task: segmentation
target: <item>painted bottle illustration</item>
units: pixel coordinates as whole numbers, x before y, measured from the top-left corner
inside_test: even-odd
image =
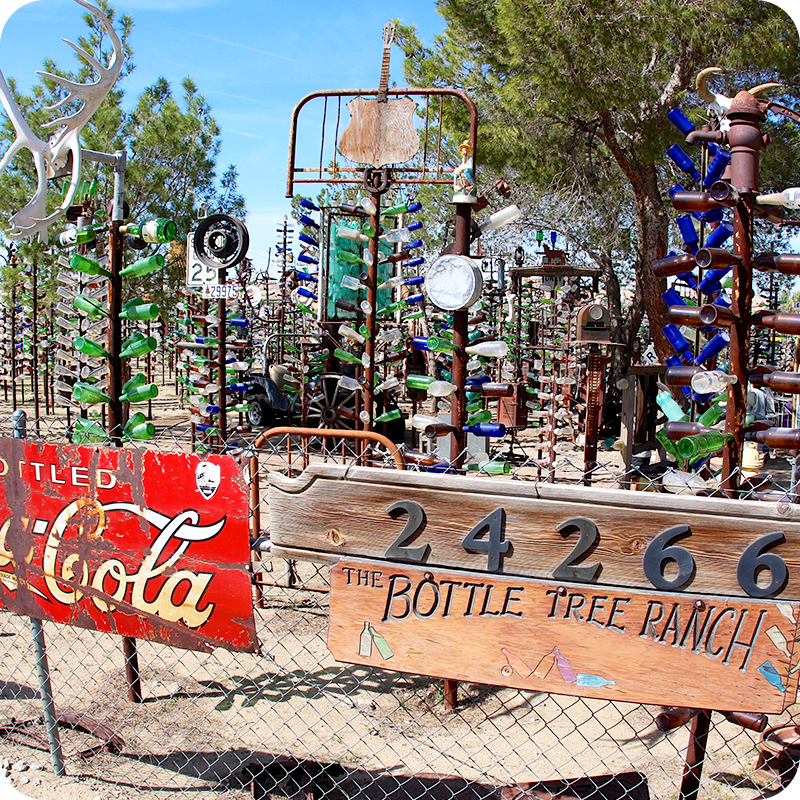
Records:
[[[388,660],[392,658],[394,654],[390,646],[384,637],[366,620],[363,629],[360,635],[359,646],[359,655],[366,658],[372,657],[372,650],[374,645],[382,660]]]
[[[359,652],[358,650],[360,656],[367,658],[371,657],[372,653],[372,635],[371,635],[369,622],[365,621],[363,630],[360,635]]]

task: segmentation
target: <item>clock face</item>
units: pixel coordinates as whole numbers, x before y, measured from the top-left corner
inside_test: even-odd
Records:
[[[478,264],[467,256],[459,255],[444,255],[437,259],[429,268],[425,277],[425,285],[428,297],[440,309],[450,311],[465,309],[474,304],[481,296],[483,280]]]

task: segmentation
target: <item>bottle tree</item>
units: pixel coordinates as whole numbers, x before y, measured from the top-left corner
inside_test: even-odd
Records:
[[[800,274],[800,255],[759,253],[754,245],[755,220],[783,223],[792,207],[792,190],[762,193],[759,186],[759,162],[767,141],[762,131],[768,107],[795,117],[792,112],[757,98],[758,91],[741,91],[731,100],[727,111],[717,110],[717,116],[700,130],[676,108],[669,116],[684,135],[688,144],[700,148],[700,169],[679,144],[669,148],[668,156],[685,175],[691,186],[675,185],[671,191],[673,207],[681,213],[677,220],[686,253],[668,255],[651,266],[655,277],[675,276],[696,292],[693,309],[672,287],[664,293],[670,324],[663,330],[676,353],[667,359],[666,383],[681,389],[686,398],[686,409],[665,390],[657,399],[669,422],[659,437],[666,450],[696,469],[716,452],[723,451],[722,490],[732,494],[739,485],[742,448],[746,438],[788,446],[797,439],[793,430],[771,428],[768,434],[748,411],[748,386],[768,385],[781,392],[800,393],[800,373],[775,372],[772,367],[754,368],[750,361],[750,333],[753,326],[787,330],[800,330],[800,316],[771,310],[754,314],[752,308],[754,270],[773,271],[789,275]],[[727,357],[727,369],[719,368]]]

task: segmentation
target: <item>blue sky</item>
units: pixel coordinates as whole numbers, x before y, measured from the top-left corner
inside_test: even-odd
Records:
[[[309,92],[328,89],[378,88],[383,45],[381,33],[385,22],[397,17],[407,24],[415,24],[426,41],[444,28],[432,0],[385,0],[381,2],[313,0],[281,3],[270,0],[121,0],[113,5],[136,20],[131,39],[136,69],[122,84],[130,103],[162,74],[179,90],[182,78],[191,76],[211,105],[222,130],[221,170],[232,162],[239,168],[240,188],[247,200],[250,253],[258,270],[266,266],[268,253],[277,241],[276,229],[291,210],[285,194],[290,116],[296,103]],[[16,7],[0,33],[0,69],[26,89],[39,80],[36,71],[47,56],[68,67],[74,63],[72,52],[60,39],[76,40],[83,30],[83,8],[71,0],[37,0],[23,5],[20,0],[0,0],[0,23]],[[392,47],[391,80],[403,86],[402,53],[397,46]],[[303,193],[316,194],[312,186]]]

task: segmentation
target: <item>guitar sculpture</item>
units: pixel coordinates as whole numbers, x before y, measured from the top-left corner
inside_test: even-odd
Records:
[[[418,104],[409,97],[387,99],[391,42],[394,38],[395,26],[391,21],[385,25],[383,32],[384,48],[379,92],[376,99],[359,97],[346,104],[351,116],[350,122],[340,138],[339,147],[342,154],[351,161],[379,168],[387,165],[408,162],[419,150],[419,136],[413,125],[413,116]]]
[[[39,75],[55,82],[68,90],[63,98],[47,109],[54,110],[77,101],[81,105],[74,111],[41,126],[47,128],[61,126],[46,142],[37,137],[24,118],[1,71],[0,76],[0,99],[16,131],[16,137],[0,161],[0,173],[6,168],[22,148],[29,149],[33,156],[38,180],[36,192],[24,207],[11,216],[9,236],[14,239],[37,236],[46,243],[48,239],[48,227],[72,205],[80,179],[81,159],[80,132],[100,106],[117,79],[123,62],[122,44],[107,16],[98,8],[83,0],[74,0],[100,20],[113,45],[113,52],[106,67],[67,39],[63,40],[98,73],[98,79],[94,83],[80,84],[53,74],[39,71]],[[46,208],[47,180],[68,165],[70,154],[72,158],[70,184],[61,205],[48,215]]]

